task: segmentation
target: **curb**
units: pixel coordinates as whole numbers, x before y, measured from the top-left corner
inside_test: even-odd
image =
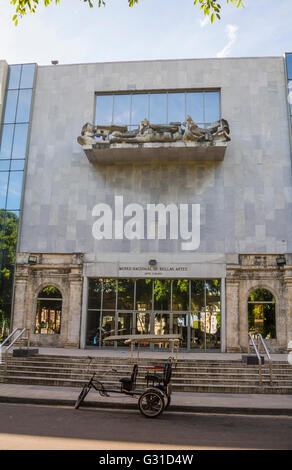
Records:
[[[281,415],[292,416],[292,408],[283,408],[279,409],[275,408],[263,408],[241,407],[209,406],[175,405],[171,405],[167,412],[184,412],[195,413],[218,414],[264,415],[279,416]],[[35,398],[13,397],[0,396],[0,403],[34,405],[57,406],[68,406],[74,408],[75,400],[63,399],[59,400],[55,399],[41,398]],[[138,410],[137,404],[124,403],[111,403],[89,401],[84,403],[81,408],[110,409],[134,410]]]

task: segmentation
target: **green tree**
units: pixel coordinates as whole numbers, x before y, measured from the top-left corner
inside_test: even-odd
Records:
[[[28,12],[33,13],[34,14],[40,2],[47,6],[52,3],[58,4],[62,0],[10,0],[10,3],[16,7],[14,17],[13,15],[13,20],[16,26],[18,23],[18,19],[24,16]],[[202,10],[205,15],[210,17],[212,24],[216,18],[221,19],[221,6],[219,2],[214,0],[193,0],[194,4],[198,6]],[[95,6],[101,7],[106,5],[106,0],[83,0],[83,2],[88,4],[91,8]],[[243,8],[243,0],[224,0],[228,3],[232,3],[238,8],[242,6]],[[128,0],[129,7],[133,7],[140,0]]]
[[[1,208],[0,213],[0,340],[6,335],[9,329],[9,325],[11,309],[11,305],[13,285],[13,280],[17,239],[18,218],[14,213],[5,211]]]

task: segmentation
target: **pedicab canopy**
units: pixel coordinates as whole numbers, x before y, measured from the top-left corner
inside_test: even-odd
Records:
[[[167,345],[171,344],[172,346],[171,357],[171,361],[174,362],[174,352],[176,349],[176,361],[177,359],[180,342],[182,340],[182,336],[178,334],[155,335],[151,334],[140,334],[136,335],[120,335],[110,336],[104,339],[104,341],[124,341],[125,344],[131,344],[131,361],[133,358],[134,343],[138,345],[138,360],[139,358],[139,348],[141,344],[150,343],[163,343]]]

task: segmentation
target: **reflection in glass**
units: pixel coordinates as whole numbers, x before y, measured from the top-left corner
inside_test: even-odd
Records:
[[[202,322],[205,310],[205,280],[191,280],[191,307],[190,322],[191,344],[190,342],[191,349],[196,348],[204,349],[205,345],[205,337],[203,325],[203,322]]]
[[[15,125],[14,138],[13,145],[12,158],[25,158],[26,152],[27,141],[28,133],[28,124],[17,124]]]
[[[187,280],[174,280],[172,286],[172,310],[175,311],[185,311],[189,310],[189,281]]]
[[[22,123],[29,122],[30,116],[30,108],[31,104],[32,90],[30,89],[26,89],[24,90],[20,90],[19,93],[18,104],[17,109],[16,122],[18,123]]]
[[[183,348],[187,348],[187,341],[188,321],[188,314],[173,314],[173,334],[177,334],[181,335],[183,339],[182,338],[181,347]]]
[[[35,326],[35,334],[60,334],[61,326],[62,304],[62,296],[60,292],[56,287],[52,286],[47,286],[39,293],[37,301],[36,323]]]
[[[14,125],[13,124],[9,124],[7,125],[3,125],[2,130],[1,142],[0,151],[0,158],[7,159],[11,157],[12,144],[13,138]]]
[[[220,119],[220,112],[219,93],[217,92],[205,92],[205,122],[207,123],[211,123]]]
[[[33,88],[34,81],[35,65],[36,64],[23,64],[22,67],[21,79],[20,84],[20,88]]]
[[[120,279],[118,282],[118,309],[125,310],[133,310],[134,308],[134,280]]]
[[[157,279],[159,280],[154,280],[154,310],[170,310],[171,306],[171,281],[166,279]]]
[[[103,312],[102,315],[101,333],[102,339],[102,346],[113,346],[115,342],[111,341],[104,341],[107,337],[115,335],[115,312]]]
[[[18,89],[19,87],[20,78],[21,72],[21,65],[15,65],[13,66],[9,66],[9,74],[8,89]]]
[[[7,172],[1,172],[0,175],[0,209],[5,209],[6,202],[6,198],[8,181],[8,177],[9,173]]]
[[[116,279],[104,279],[103,282],[103,300],[102,309],[115,309],[116,307],[116,286],[117,282]]]
[[[10,170],[13,171],[23,171],[24,169],[25,163],[25,159],[21,159],[19,160],[11,160],[11,165]]]
[[[121,125],[125,125],[130,124],[130,104],[131,96],[129,95],[114,95],[114,111],[113,120],[114,124]]]
[[[151,123],[160,124],[166,124],[167,122],[167,113],[166,98],[166,94],[158,94],[154,93],[150,95],[150,121]]]
[[[136,326],[137,334],[150,334],[151,329],[150,328],[150,313],[146,313],[146,312],[141,311],[136,314]]]
[[[16,90],[9,90],[11,91],[7,91],[4,118],[3,122],[6,123],[13,123],[15,122],[16,114],[18,91]]]
[[[148,104],[149,101],[148,94],[133,94],[132,97],[132,110],[131,123],[136,125],[146,118],[149,119]]]
[[[10,174],[8,190],[7,206],[7,210],[18,209],[20,208],[21,200],[22,187],[23,173],[22,171],[18,172],[11,172]]]
[[[259,288],[254,290],[249,296],[248,301],[248,328],[249,332],[254,336],[258,334],[258,333],[262,335],[264,339],[272,339],[276,338],[276,322],[275,299],[271,292],[263,288]]]
[[[152,308],[152,280],[150,279],[138,279],[136,282],[136,310],[142,311],[151,310]]]
[[[292,54],[290,53],[288,53],[287,55],[286,53],[287,69],[288,79],[292,79]]]
[[[206,280],[206,323],[205,327],[206,331],[206,337],[207,347],[212,348],[220,348],[220,338],[221,316],[221,284],[220,280]]]
[[[118,332],[117,330],[118,335],[127,335],[132,334],[133,324],[133,314],[131,313],[119,313],[118,316]],[[120,341],[117,342],[118,346],[120,346],[125,347],[124,340]]]
[[[88,309],[100,309],[101,307],[101,301],[102,285],[102,281],[98,279],[89,279],[88,284]]]
[[[89,310],[87,314],[87,326],[86,345],[93,346],[97,346],[101,345],[100,340],[101,342],[102,337],[100,325],[100,311],[98,310],[92,311],[94,310]]]
[[[185,113],[185,93],[168,93],[168,122],[182,122],[184,121],[186,116]]]
[[[154,316],[154,334],[157,335],[162,335],[169,334],[170,327],[169,314],[163,313],[155,313]]]
[[[188,92],[186,95],[186,114],[192,117],[193,121],[197,123],[204,123],[204,112],[203,97],[203,93],[201,92]]]
[[[0,160],[0,171],[8,171],[10,167],[10,160]]]
[[[96,108],[95,123],[98,124],[108,125],[112,124],[113,114],[113,96],[111,95],[97,95],[96,98]]]

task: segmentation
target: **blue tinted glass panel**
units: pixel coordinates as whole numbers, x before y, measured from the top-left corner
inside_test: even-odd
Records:
[[[131,120],[132,124],[138,124],[143,120],[146,118],[149,119],[148,104],[149,99],[148,94],[133,94],[132,97],[132,116]]]
[[[19,92],[19,96],[17,109],[16,122],[20,123],[21,122],[29,122],[30,116],[30,108],[31,104],[32,90],[20,90]]]
[[[168,93],[168,122],[183,122],[185,119],[185,93]]]
[[[0,159],[6,159],[11,157],[12,146],[14,127],[15,126],[11,124],[9,125],[3,125],[2,129],[2,133],[0,149]]]
[[[21,200],[22,185],[23,173],[22,171],[18,172],[11,172],[10,174],[8,190],[7,209],[8,210],[12,210],[12,209],[16,210],[20,208]]]
[[[203,93],[201,92],[195,92],[193,93],[187,93],[186,100],[186,114],[190,116],[193,120],[194,122],[199,123],[203,123],[204,121],[203,98]]]
[[[28,124],[15,124],[15,129],[13,145],[12,158],[25,158],[26,154],[26,150],[28,131]]]
[[[288,54],[286,54],[287,68],[288,79],[292,79],[292,53]]]
[[[16,112],[17,105],[18,91],[12,90],[7,92],[5,109],[4,118],[4,123],[13,123],[15,122]]]
[[[130,104],[131,96],[129,95],[115,95],[114,98],[114,116],[113,120],[114,124],[123,125],[124,125],[130,124]]]
[[[99,95],[96,98],[96,110],[95,123],[98,124],[108,125],[112,124],[113,99],[113,95],[107,95],[103,96]]]
[[[10,167],[10,160],[0,160],[0,171],[8,171]]]
[[[9,173],[7,172],[1,172],[0,175],[0,209],[5,209],[6,196],[7,192],[8,178]]]
[[[22,67],[21,79],[20,84],[20,88],[33,88],[34,79],[35,65],[36,64],[24,64]]]
[[[290,107],[290,115],[292,115],[292,80],[291,80],[289,81],[288,82],[288,86],[289,98],[288,96]]]
[[[205,92],[205,121],[206,123],[210,123],[220,119],[220,112],[219,93],[217,92]]]
[[[20,159],[22,160],[11,160],[11,166],[10,170],[13,171],[20,171],[24,170],[25,163],[25,159]]]
[[[13,66],[9,66],[9,74],[8,89],[18,89],[19,87],[21,71],[21,65],[17,65]]]
[[[150,97],[150,122],[153,124],[166,124],[167,122],[167,111],[166,98],[166,94],[151,94]]]

